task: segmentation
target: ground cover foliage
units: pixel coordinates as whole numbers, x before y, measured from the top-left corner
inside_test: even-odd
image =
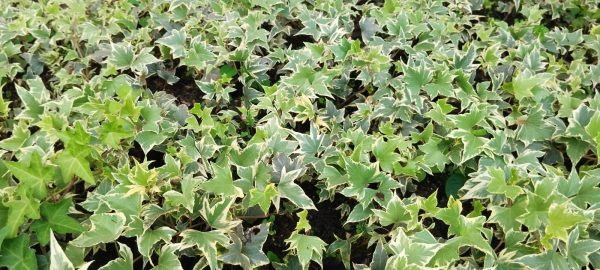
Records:
[[[597,215],[600,205],[600,176],[597,154],[600,150],[600,66],[599,0],[490,1],[486,0],[221,0],[207,1],[185,0],[5,0],[0,2],[0,268],[17,269],[368,269],[577,269],[600,266],[600,233]]]

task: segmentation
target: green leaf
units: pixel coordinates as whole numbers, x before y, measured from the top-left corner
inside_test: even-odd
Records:
[[[366,207],[361,204],[357,204],[352,210],[348,216],[346,223],[360,222],[361,221],[368,219],[373,213],[373,212],[370,206]]]
[[[463,144],[463,148],[461,160],[461,164],[475,157],[484,151],[485,145],[489,140],[485,138],[476,136],[471,132],[464,130],[454,130],[447,136],[454,138],[460,138]]]
[[[75,269],[73,265],[66,255],[61,247],[54,237],[54,233],[50,230],[50,270],[73,270]]]
[[[135,141],[139,143],[145,155],[149,154],[148,153],[154,146],[159,145],[168,137],[153,131],[142,131],[136,135]]]
[[[386,265],[386,270],[403,269],[424,269],[434,257],[441,247],[429,232],[425,230],[419,233],[419,238],[416,234],[409,238],[401,227],[393,231],[392,238],[388,245],[394,255],[389,258]]]
[[[488,109],[483,109],[480,107],[476,107],[478,108],[473,108],[467,113],[450,117],[457,128],[469,131],[473,128],[479,125],[488,115]]]
[[[458,172],[457,172],[450,174],[445,183],[445,192],[448,197],[452,196],[453,197],[458,198],[458,192],[463,185],[465,184],[466,180],[467,180],[465,176]]]
[[[3,98],[3,90],[2,92],[3,85],[0,85],[0,117],[7,117],[10,110],[9,103],[10,105],[11,101],[5,101]]]
[[[38,239],[42,245],[46,245],[49,240],[48,236],[51,235],[50,230],[60,234],[75,233],[80,233],[84,231],[84,229],[78,221],[68,215],[69,209],[72,205],[72,198],[68,198],[56,203],[51,203],[45,202],[41,205],[40,210],[43,219],[35,221],[32,225],[32,229],[36,231]]]
[[[31,88],[29,91],[22,87],[18,85],[15,85],[17,93],[21,101],[25,105],[25,109],[19,114],[18,118],[35,120],[39,120],[41,115],[44,114],[45,109],[41,102],[33,95],[36,93],[32,93]]]
[[[483,236],[484,232],[483,225],[485,221],[485,217],[481,216],[471,218],[461,215],[462,207],[461,202],[451,197],[448,203],[448,207],[443,209],[439,210],[435,217],[441,220],[445,223],[449,225],[448,232],[449,235],[455,235],[450,240],[445,243],[443,247],[439,250],[434,259],[440,264],[444,264],[458,258],[459,254],[458,253],[459,248],[465,246],[471,246],[480,250],[489,255],[494,254],[494,252],[489,243]]]
[[[541,73],[533,75],[530,71],[526,69],[513,78],[512,84],[512,88],[515,98],[520,101],[525,98],[534,96],[533,90],[537,87],[543,85],[551,79],[552,79],[552,75],[548,73]]]
[[[270,207],[272,202],[278,195],[276,188],[274,183],[270,183],[262,191],[255,188],[251,189],[250,192],[249,206],[253,206],[258,204],[264,213],[268,213]]]
[[[127,43],[121,43],[117,44],[112,44],[111,49],[111,53],[107,60],[107,61],[118,69],[129,69],[133,63],[135,54],[131,45]]]
[[[407,65],[403,65],[402,69],[404,73],[404,79],[407,88],[411,94],[411,98],[416,98],[419,94],[421,87],[425,86],[432,78],[432,73],[430,70],[426,69],[424,65],[420,65],[419,67],[412,67]]]
[[[568,237],[568,233],[567,230],[580,223],[586,222],[588,219],[584,216],[580,214],[574,213],[568,211],[566,202],[561,204],[553,204],[550,208],[548,214],[548,224],[545,230],[547,237],[555,237],[566,242]]]
[[[146,66],[153,63],[159,62],[160,60],[155,57],[155,56],[151,54],[153,48],[143,48],[136,56],[131,66],[134,71],[140,72],[146,74],[147,72],[147,68]]]
[[[173,190],[166,191],[163,195],[168,203],[169,202],[175,205],[181,205],[185,207],[190,213],[193,213],[196,201],[195,195],[197,189],[200,184],[200,180],[191,176],[192,175],[186,175],[181,182],[181,188],[182,192],[180,192]]]
[[[94,185],[96,181],[90,168],[90,165],[86,157],[88,155],[87,151],[81,151],[74,154],[70,151],[62,151],[58,153],[54,161],[59,167],[61,171],[64,181],[68,183],[72,180],[73,176],[76,176],[82,179],[89,184]]]
[[[327,70],[318,71],[310,67],[306,66],[299,67],[297,72],[294,72],[288,81],[290,84],[302,90],[298,90],[301,92],[308,90],[310,90],[307,95],[311,96],[318,95],[333,98],[330,91],[327,88],[328,78],[326,74]]]
[[[328,140],[325,134],[320,134],[315,126],[311,125],[309,134],[296,133],[296,132],[291,133],[294,138],[299,142],[300,150],[303,155],[306,162],[314,162],[317,155],[322,149]]]
[[[237,73],[237,71],[235,67],[229,64],[224,64],[226,65],[221,66],[219,70],[220,70],[220,74],[222,78],[233,78]]]
[[[406,223],[412,219],[410,212],[406,208],[406,207],[402,201],[398,196],[394,195],[390,200],[386,206],[384,210],[373,209],[373,213],[379,218],[379,221],[382,226],[387,226],[392,224],[396,225],[400,223]]]
[[[206,65],[206,63],[211,61],[215,59],[215,54],[210,51],[207,47],[205,43],[198,38],[194,38],[191,43],[190,48],[187,52],[186,56],[183,61],[183,64],[199,69],[203,69]]]
[[[531,230],[537,230],[542,224],[547,222],[548,219],[549,209],[553,202],[551,193],[555,188],[554,183],[548,179],[544,179],[544,181],[538,182],[535,188],[534,192],[526,192],[526,206],[524,206],[526,212],[517,218],[517,220],[526,226]]]
[[[424,163],[430,166],[435,166],[440,171],[444,171],[445,165],[449,160],[449,159],[444,152],[445,148],[442,145],[442,139],[435,137],[431,137],[427,143],[423,144],[419,148],[424,154]]]
[[[107,59],[108,63],[120,70],[131,69],[138,72],[148,73],[147,72],[146,66],[153,63],[160,61],[150,53],[153,48],[144,48],[137,54],[135,53],[132,45],[128,43],[120,43],[118,44],[112,44],[111,49],[111,53]]]
[[[229,163],[226,159],[219,164],[213,163],[212,166],[212,176],[210,180],[200,184],[200,187],[207,192],[228,197],[243,197],[244,195],[242,190],[238,187],[233,184],[233,180]]]
[[[536,141],[541,141],[549,139],[552,135],[555,129],[547,123],[544,118],[545,114],[541,107],[537,105],[537,107],[530,110],[528,114],[520,117],[518,121],[522,123],[518,128],[517,133],[517,138],[521,140],[526,143],[530,143]]]
[[[299,219],[294,230],[294,231],[299,233],[304,230],[306,232],[310,231],[311,230],[311,226],[307,218],[308,212],[306,209],[297,213],[297,215]]]
[[[244,150],[240,152],[241,151],[234,150],[230,152],[231,156],[231,160],[234,165],[242,167],[248,167],[254,165],[258,160],[259,155],[260,151],[258,144],[252,144],[244,149]]]
[[[189,229],[184,231],[180,234],[182,237],[181,243],[185,249],[185,247],[192,247],[194,246],[198,248],[202,255],[204,257],[208,260],[208,264],[211,269],[218,269],[218,257],[217,244],[224,247],[229,245],[229,239],[223,232],[212,230],[214,231],[204,232]]]
[[[579,140],[572,138],[566,138],[566,150],[567,154],[573,165],[574,166],[578,165],[577,164],[589,149],[589,144],[584,141]]]
[[[488,185],[487,191],[493,194],[501,194],[514,201],[518,195],[522,194],[523,192],[522,188],[518,186],[513,185],[509,185],[506,183],[504,171],[499,168],[489,168],[487,172],[490,176],[491,180]]]
[[[316,236],[310,236],[294,232],[289,238],[284,241],[290,245],[289,250],[294,250],[301,264],[303,269],[307,269],[306,268],[311,260],[316,262],[322,266],[322,260],[323,252],[325,249],[326,243]]]
[[[121,140],[132,137],[134,133],[130,131],[126,125],[124,120],[119,119],[112,121],[105,121],[100,128],[99,131],[101,142],[114,149],[121,149]]]
[[[235,203],[235,198],[231,197],[226,197],[219,201],[213,200],[213,204],[209,203],[209,200],[205,198],[203,201],[202,207],[199,212],[209,225],[213,228],[227,230],[238,225],[242,221],[236,220],[232,220],[230,214],[230,207]]]
[[[1,141],[0,142],[0,148],[15,152],[19,150],[25,143],[29,139],[31,134],[26,123],[22,121],[13,128],[13,132],[10,138],[7,138]]]
[[[6,205],[8,208],[8,214],[6,218],[5,231],[7,238],[16,237],[19,232],[20,226],[25,222],[25,218],[40,219],[39,206],[40,208],[39,201],[26,197],[15,200],[9,201]]]
[[[19,185],[26,189],[31,190],[36,198],[41,199],[45,198],[47,195],[47,186],[51,181],[54,175],[54,170],[46,165],[42,164],[42,159],[37,151],[33,151],[30,157],[29,164],[24,164],[24,162],[2,161],[11,173],[20,181]]]
[[[21,235],[17,237],[12,239],[8,239],[4,241],[0,250],[0,266],[4,266],[11,270],[13,269],[17,270],[38,270],[38,264],[36,258],[36,254],[34,250],[29,247],[29,235]]]
[[[400,161],[401,157],[400,154],[396,153],[396,149],[400,146],[409,146],[405,144],[400,139],[396,140],[391,140],[385,141],[380,137],[373,146],[373,154],[377,159],[382,170],[388,172],[392,172],[393,166],[396,162]]]
[[[100,214],[95,214],[90,217],[91,226],[88,231],[84,232],[71,242],[69,243],[78,247],[91,247],[101,243],[106,243],[111,242],[117,239],[125,228],[125,215],[121,213],[104,213]]]
[[[328,165],[326,165],[323,169],[319,176],[319,179],[326,179],[327,187],[330,188],[347,183],[348,181],[348,176],[349,175],[340,173],[335,167]]]
[[[424,88],[427,93],[432,99],[440,95],[448,97],[454,97],[455,95],[453,91],[453,84],[452,86],[453,76],[447,71],[435,71],[432,82],[425,85]]]

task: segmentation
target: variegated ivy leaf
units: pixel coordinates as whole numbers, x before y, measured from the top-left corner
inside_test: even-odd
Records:
[[[229,160],[225,159],[219,163],[221,164],[216,163],[212,164],[212,177],[207,181],[200,184],[200,188],[210,193],[217,195],[221,195],[227,197],[243,197],[244,195],[241,189],[234,185],[230,166],[229,165]]]
[[[580,237],[579,228],[575,228],[569,233],[569,237],[566,246],[566,253],[568,257],[568,261],[571,266],[577,268],[585,267],[589,260],[589,256],[594,253],[600,250],[600,241],[592,239],[579,239]]]
[[[385,210],[373,209],[373,213],[379,218],[379,221],[382,226],[395,225],[401,223],[407,223],[412,219],[411,214],[406,208],[406,207],[400,198],[394,195],[385,207]]]
[[[251,206],[258,205],[263,212],[267,213],[272,203],[276,198],[279,194],[274,184],[271,183],[266,186],[264,190],[261,190],[254,188],[250,190],[250,194],[249,205]]]
[[[419,149],[424,152],[424,162],[427,166],[438,168],[436,169],[440,171],[444,171],[445,165],[449,160],[445,152],[447,148],[446,143],[442,139],[435,137],[431,137],[425,144],[421,145]]]
[[[151,54],[152,48],[144,48],[136,53],[133,46],[128,43],[120,43],[116,44],[112,44],[111,49],[111,53],[107,60],[107,62],[114,66],[118,69],[122,70],[129,69],[139,73],[147,73],[147,65],[154,63],[159,61],[155,56]]]
[[[368,205],[374,198],[377,192],[375,189],[368,187],[372,183],[378,183],[384,180],[385,177],[383,173],[378,172],[376,164],[372,164],[369,166],[354,161],[347,157],[345,160],[347,175],[348,173],[348,180],[349,186],[343,189],[341,192],[344,196],[350,197],[354,197],[364,206]]]
[[[545,252],[540,254],[532,254],[520,257],[514,261],[528,268],[533,269],[539,269],[539,268],[555,270],[564,269],[570,269],[566,258],[559,253],[550,249]]]
[[[187,50],[185,58],[183,59],[183,63],[188,66],[194,67],[200,70],[204,69],[208,66],[209,62],[215,60],[215,54],[211,51],[209,49],[205,42],[201,40],[200,35],[191,40],[190,46],[189,50]]]
[[[194,212],[194,210],[196,203],[196,199],[195,195],[198,188],[200,184],[200,179],[195,178],[189,175],[186,175],[181,182],[181,192],[174,190],[170,190],[164,193],[163,195],[168,203],[171,203],[175,205],[181,205],[190,212]]]
[[[173,28],[168,34],[161,38],[156,41],[158,43],[167,46],[171,51],[173,58],[180,58],[185,56],[186,48],[186,31],[183,29],[177,30]]]
[[[4,100],[3,96],[3,92],[2,89],[4,85],[0,85],[0,117],[5,117],[7,116],[10,109],[9,104],[10,106],[11,101]]]
[[[54,161],[59,167],[65,183],[70,182],[73,176],[77,176],[85,181],[90,184],[95,184],[95,178],[90,168],[89,162],[87,158],[90,154],[89,151],[81,151],[74,153],[71,151],[62,151],[57,154]]]
[[[543,86],[547,82],[552,79],[552,75],[547,73],[532,74],[532,72],[526,69],[518,74],[513,80],[512,85],[512,90],[515,97],[520,101],[527,97],[533,97],[536,95],[540,94],[540,88],[537,88]]]
[[[202,203],[202,207],[200,211],[201,216],[206,220],[207,224],[216,229],[227,230],[238,225],[242,221],[236,220],[231,220],[230,209],[236,200],[230,196],[219,201],[213,200],[212,202],[205,198]]]
[[[230,239],[221,231],[216,230],[205,232],[189,229],[181,232],[182,240],[181,239],[182,248],[195,247],[200,251],[201,255],[207,259],[210,269],[218,269],[218,255],[217,246],[226,246],[230,243]]]
[[[548,221],[547,226],[545,229],[546,236],[549,240],[549,238],[555,237],[566,242],[568,237],[568,230],[577,224],[586,222],[589,220],[582,214],[578,213],[574,213],[568,210],[568,205],[565,203],[559,205],[555,204],[549,207],[548,217]]]
[[[303,170],[294,170],[289,172],[288,173],[284,167],[281,173],[281,177],[277,186],[277,191],[282,198],[286,198],[299,207],[303,209],[316,209],[316,208],[312,200],[307,196],[299,185],[295,183],[295,179],[299,177]]]
[[[437,252],[443,245],[439,244],[432,235],[425,231],[420,232],[410,237],[406,235],[403,228],[397,228],[393,233],[392,238],[388,245],[393,254],[387,261],[385,268],[387,270],[403,268],[404,269],[419,269],[427,266]]]
[[[68,258],[59,244],[56,239],[53,232],[51,230],[50,233],[50,270],[75,270],[74,266]]]
[[[95,214],[90,217],[90,225],[89,230],[84,232],[71,242],[69,243],[78,247],[90,247],[102,243],[112,242],[118,238],[125,228],[125,215],[121,213],[103,213],[101,214]]]
[[[600,267],[598,223],[593,214],[600,208],[600,93],[598,1],[466,0],[303,1],[251,0],[239,5],[224,0],[14,1],[0,4],[0,177],[0,269],[132,269],[136,267],[177,270],[187,267],[181,259],[194,258],[194,269],[246,268],[304,269],[338,260],[347,269],[575,269]],[[135,237],[136,249],[118,240]],[[299,212],[296,227],[288,222]],[[101,260],[105,250],[112,261]]]
[[[119,258],[112,260],[98,270],[133,270],[133,266],[134,260],[133,254],[131,250],[127,245],[118,242],[119,248]]]
[[[183,270],[183,268],[176,252],[179,248],[179,246],[175,244],[168,244],[164,245],[160,252],[159,257],[158,264],[152,270]]]
[[[269,225],[265,223],[263,224],[248,228],[242,232],[241,227],[237,230],[235,230],[236,233],[231,236],[233,243],[227,248],[227,252],[220,257],[221,260],[227,263],[240,266],[244,269],[254,269],[258,267],[269,263],[269,259],[263,251],[262,252],[264,242],[266,241],[269,230]]]
[[[518,195],[522,194],[523,190],[521,187],[507,183],[505,178],[505,174],[503,170],[499,168],[489,168],[487,172],[491,179],[487,187],[487,191],[493,194],[502,194],[508,198],[514,201]]]
[[[168,243],[170,242],[171,238],[175,235],[176,231],[168,227],[162,227],[155,229],[147,229],[141,236],[137,238],[137,243],[138,249],[141,254],[147,258],[150,258],[153,248],[155,244],[162,241]]]
[[[448,233],[454,236],[449,241],[445,242],[441,248],[437,252],[433,259],[432,259],[436,265],[444,265],[455,260],[459,257],[459,249],[464,246],[471,246],[487,254],[491,255],[495,253],[484,235],[487,235],[486,230],[483,226],[486,218],[482,216],[472,217],[461,216],[462,206],[461,202],[450,198],[447,208],[441,209],[434,215],[445,223],[449,225]]]
[[[151,131],[143,131],[137,134],[135,139],[140,145],[144,153],[145,154],[149,154],[148,153],[154,146],[159,145],[164,141],[167,137],[159,133]]]

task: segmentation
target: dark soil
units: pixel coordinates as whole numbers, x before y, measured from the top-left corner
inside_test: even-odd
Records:
[[[344,226],[345,219],[341,217],[340,211],[336,209],[343,204],[347,204],[353,207],[356,202],[337,193],[332,201],[328,200],[319,202],[318,188],[311,182],[304,182],[300,184],[304,191],[315,203],[318,210],[310,210],[307,217],[312,228],[308,234],[317,236],[328,244],[332,243],[336,240],[336,236],[340,239],[346,239],[346,230],[353,227],[348,225]],[[282,215],[276,216],[271,226],[275,231],[274,235],[269,235],[263,248],[264,253],[272,252],[280,258],[285,258],[287,246],[285,242],[293,232],[298,219],[297,215]],[[352,248],[351,253],[351,258],[353,263],[363,263],[369,259],[373,251],[366,248],[366,238],[364,243],[355,243]],[[345,269],[343,264],[338,258],[331,256],[325,256],[323,259],[323,265],[324,269]],[[319,269],[318,265],[313,263],[310,268],[313,269]]]
[[[145,160],[152,162],[148,166],[149,169],[160,167],[165,164],[164,157],[164,153],[155,150],[151,150],[145,155],[140,145],[135,141],[133,147],[128,150],[129,156],[141,163]]]
[[[116,243],[112,243],[106,245],[104,250],[100,249],[95,253],[90,252],[85,256],[85,261],[93,261],[88,269],[93,270],[98,269],[113,260],[119,258],[119,254],[118,252],[119,248]],[[131,249],[134,259],[141,256],[137,248],[135,238],[120,237],[116,242],[127,245]],[[149,267],[143,268],[143,262],[141,259],[134,262],[134,269],[150,269]]]
[[[5,131],[0,131],[0,140],[3,140],[11,137],[12,133],[13,132],[8,131],[4,132]]]
[[[428,197],[436,191],[437,192],[438,207],[446,207],[448,200],[448,198],[444,192],[445,190],[445,182],[448,177],[447,174],[443,174],[439,173],[439,174],[428,175],[425,179],[420,182],[416,183],[416,189],[413,193],[419,196],[426,198]]]
[[[483,21],[489,20],[490,17],[494,20],[506,22],[508,25],[513,25],[517,22],[526,19],[522,14],[515,10],[515,8],[512,8],[509,13],[503,13],[496,10],[497,6],[495,4],[490,8],[483,8],[478,10],[474,10],[472,14],[482,16],[479,18]]]
[[[13,109],[21,106],[21,101],[17,94],[16,90],[15,83],[14,81],[2,81],[4,82],[0,82],[0,85],[4,83],[4,85],[2,89],[3,99],[6,101],[10,101],[9,108]]]
[[[302,49],[305,45],[304,44],[305,42],[310,43],[315,43],[315,41],[312,36],[306,35],[292,35],[284,37],[285,41],[285,45],[284,47],[293,49],[294,50]]]
[[[300,184],[306,195],[310,197],[315,203],[318,210],[312,210],[308,212],[308,220],[312,227],[312,234],[319,237],[327,243],[331,243],[336,240],[335,236],[342,239],[346,239],[345,235],[344,224],[345,220],[342,219],[340,211],[335,208],[345,203],[352,205],[356,204],[351,199],[347,198],[340,194],[336,194],[333,201],[328,200],[318,203],[319,201],[318,189],[315,185],[315,183],[309,182],[304,182]]]
[[[184,104],[191,107],[196,103],[201,101],[203,96],[202,91],[196,86],[195,81],[193,77],[187,75],[185,72],[186,67],[179,67],[176,71],[176,76],[180,78],[177,82],[172,85],[170,85],[163,79],[156,75],[150,77],[146,79],[147,86],[150,90],[154,92],[159,91],[164,91],[176,97],[179,104]]]
[[[279,258],[283,258],[287,253],[285,250],[287,249],[287,245],[285,242],[293,232],[298,219],[295,215],[276,215],[273,224],[271,224],[271,228],[275,233],[268,236],[266,241],[263,247],[263,251],[265,254],[270,251],[277,255]]]
[[[445,180],[448,176],[445,174],[432,174],[434,175],[429,175],[422,181],[417,184],[414,194],[426,198],[428,197],[436,191],[437,191],[437,195],[438,207],[447,207],[448,198],[444,192],[445,188]],[[433,218],[424,218],[422,221],[425,227],[435,224],[433,228],[429,230],[435,237],[440,237],[444,239],[448,239],[448,228],[450,227],[440,220]]]

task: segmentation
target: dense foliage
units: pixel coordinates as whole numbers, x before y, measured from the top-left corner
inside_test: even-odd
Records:
[[[597,155],[600,150],[600,23],[600,0],[384,0],[6,0],[0,1],[0,268],[17,269],[313,269],[422,269],[426,268],[575,269],[600,266],[600,174]]]

